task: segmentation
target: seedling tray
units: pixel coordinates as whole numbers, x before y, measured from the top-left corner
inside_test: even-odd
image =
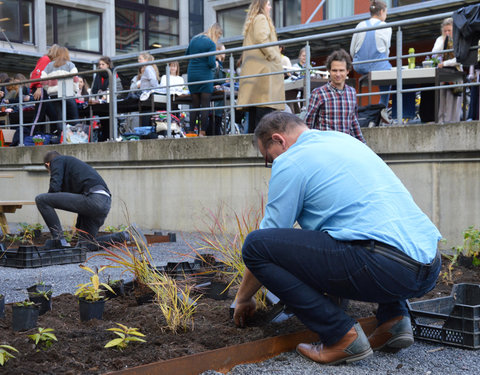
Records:
[[[463,283],[454,285],[450,296],[428,300],[413,302],[406,301],[412,318],[412,325],[414,336],[419,339],[472,349],[480,349],[480,285]]]
[[[47,250],[33,246],[19,246],[19,249],[8,249],[3,253],[3,257],[0,258],[0,266],[22,268],[35,268],[54,265],[77,263],[83,263],[86,259],[86,250],[79,248],[74,248],[52,249]]]

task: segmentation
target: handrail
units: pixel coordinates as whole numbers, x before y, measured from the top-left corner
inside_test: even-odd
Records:
[[[234,54],[250,50],[290,44],[306,44],[307,63],[305,68],[301,70],[304,75],[305,99],[286,100],[280,103],[309,103],[311,80],[311,73],[320,68],[325,68],[325,66],[311,67],[310,41],[326,39],[333,36],[351,35],[358,33],[387,28],[397,28],[397,55],[379,59],[373,59],[360,63],[395,60],[399,68],[402,64],[402,59],[414,56],[427,56],[432,52],[425,52],[402,55],[402,26],[423,22],[430,22],[451,16],[454,12],[441,13],[368,27],[358,28],[349,28],[344,30],[299,37],[257,45],[231,48],[221,51],[214,51],[191,55],[163,58],[143,63],[132,63],[116,66],[112,72],[108,71],[110,82],[109,94],[110,98],[110,134],[117,139],[117,121],[119,117],[117,111],[118,95],[139,90],[123,90],[117,93],[113,78],[121,71],[148,65],[165,65],[165,73],[167,77],[166,96],[167,122],[167,136],[171,136],[171,119],[169,114],[184,112],[198,111],[199,109],[179,110],[172,110],[171,88],[180,85],[170,85],[170,78],[169,63],[175,61],[188,61],[194,58],[208,57],[219,54],[227,54],[229,61],[228,66],[231,73],[229,77],[222,79],[230,84],[225,97],[229,97],[230,101],[229,105],[203,108],[199,110],[221,109],[229,109],[232,126],[235,121],[235,108],[239,107],[235,103],[235,83],[244,78],[259,77],[277,74],[284,74],[285,71],[244,76],[238,77],[234,76]],[[402,89],[402,69],[396,69],[397,85],[396,90],[385,91],[385,93],[397,93],[397,119],[402,119],[402,94],[415,91],[439,90],[442,86],[423,87],[419,89]],[[57,78],[66,78],[77,75],[83,75],[97,73],[99,69],[62,76]],[[450,87],[463,87],[478,86],[479,83],[470,83],[466,84],[454,85]],[[218,82],[219,78],[195,82],[195,84]],[[268,103],[251,103],[241,107],[248,107],[260,104],[279,104],[279,102],[270,102]],[[379,93],[358,93],[358,97],[377,95]],[[48,79],[25,80],[17,84],[42,81]],[[156,112],[142,112],[141,116],[148,116]],[[122,115],[123,119],[137,115]],[[20,128],[23,124],[23,120],[20,120]],[[450,49],[442,52],[449,52],[454,51]],[[62,113],[64,118],[65,113],[63,109]],[[69,121],[63,121],[64,125]],[[39,102],[28,102],[30,104]],[[23,104],[19,103],[21,109]],[[64,107],[65,102],[62,97]]]

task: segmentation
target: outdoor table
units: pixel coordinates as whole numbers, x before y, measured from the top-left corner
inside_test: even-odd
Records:
[[[461,80],[463,83],[464,76],[463,72],[451,69],[431,67],[433,68],[428,68],[402,69],[402,85],[431,84],[438,86],[444,82],[449,82]],[[373,85],[384,86],[396,85],[397,81],[397,73],[396,68],[388,70],[372,71],[363,76],[359,80],[359,92],[361,92],[361,88],[366,84],[370,93]],[[435,114],[435,122],[438,122],[439,90],[435,90],[435,104],[434,108]],[[371,104],[371,95],[368,98],[368,104]],[[465,101],[465,89],[464,87],[463,92]]]
[[[15,213],[16,209],[21,209],[23,205],[35,205],[35,201],[0,201],[0,227],[4,235],[5,235],[10,232],[9,231],[8,223],[6,218],[5,213]]]

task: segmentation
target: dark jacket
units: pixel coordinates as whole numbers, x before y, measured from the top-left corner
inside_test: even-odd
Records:
[[[92,95],[93,94],[97,94],[100,90],[103,92],[109,90],[109,77],[107,72],[105,71],[101,71],[103,72],[98,72],[95,76],[91,90]],[[116,88],[117,93],[123,89],[121,80],[120,79],[117,74],[115,78],[115,82]]]
[[[90,192],[98,190],[103,190],[110,194],[106,183],[96,170],[84,162],[72,156],[67,156],[61,155],[54,158],[50,163],[50,180],[49,193],[61,192],[65,192],[77,194],[83,194],[88,195]]]
[[[480,38],[480,4],[476,4],[461,8],[453,13],[453,27],[454,49],[457,62],[467,65],[474,65],[477,61],[477,50],[470,50],[470,46],[477,46],[478,41]]]

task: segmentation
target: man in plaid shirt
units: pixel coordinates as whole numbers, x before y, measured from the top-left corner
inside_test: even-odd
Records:
[[[306,114],[305,122],[309,128],[323,130],[332,130],[346,133],[351,135],[364,143],[366,143],[361,131],[357,116],[357,106],[356,93],[355,89],[345,84],[348,73],[352,66],[349,54],[345,50],[341,49],[334,52],[328,56],[326,65],[330,75],[330,81],[326,84],[312,91]]]

